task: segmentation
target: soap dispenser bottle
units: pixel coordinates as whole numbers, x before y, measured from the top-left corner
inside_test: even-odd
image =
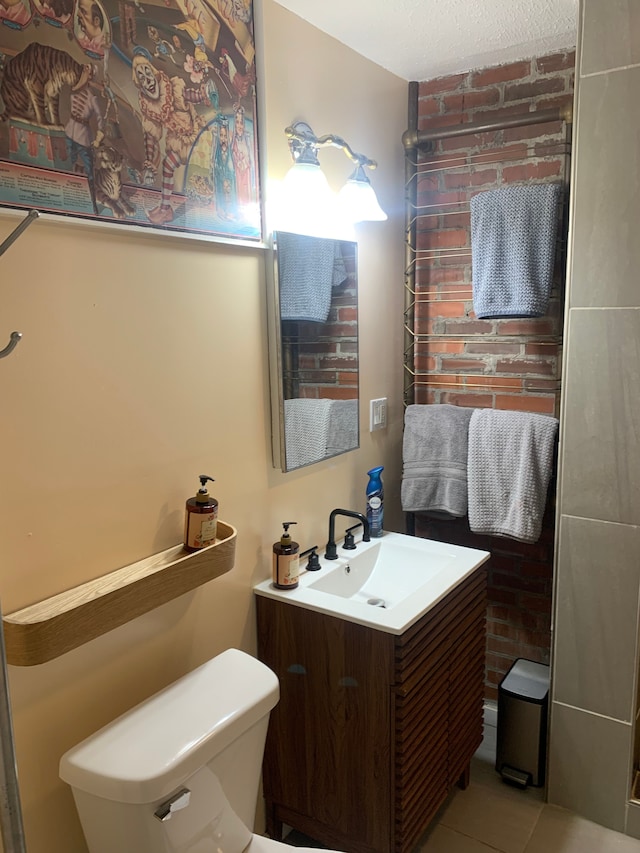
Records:
[[[273,557],[272,576],[273,584],[276,588],[289,590],[294,589],[298,586],[299,578],[299,544],[293,541],[288,531],[290,526],[297,522],[283,522],[283,533],[279,541],[273,544]]]
[[[184,544],[185,550],[192,552],[208,546],[215,542],[217,530],[218,506],[218,501],[209,494],[207,488],[207,481],[215,482],[213,478],[207,475],[199,475],[201,486],[196,495],[186,501]]]
[[[382,465],[368,471],[369,480],[366,489],[366,498],[367,504],[366,513],[369,524],[371,537],[379,537],[383,536],[384,490],[381,474],[384,469]]]

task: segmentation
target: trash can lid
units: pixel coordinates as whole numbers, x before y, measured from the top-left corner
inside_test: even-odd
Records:
[[[529,699],[538,702],[543,702],[546,698],[548,693],[550,680],[550,671],[549,666],[524,659],[517,659],[500,683],[499,689],[513,695]]]

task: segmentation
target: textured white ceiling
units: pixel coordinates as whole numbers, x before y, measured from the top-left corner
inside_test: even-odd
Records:
[[[440,76],[546,54],[576,45],[578,0],[277,0],[278,3],[384,68],[407,80],[421,81]]]

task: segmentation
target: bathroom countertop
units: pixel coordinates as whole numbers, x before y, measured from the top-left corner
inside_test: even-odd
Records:
[[[292,589],[277,589],[269,578],[254,586],[254,592],[259,595],[397,635],[403,633],[489,558],[489,552],[386,531],[383,536],[365,543],[356,539],[356,550],[346,551],[338,547],[339,559],[330,561],[320,556],[320,571],[300,571],[298,587]]]

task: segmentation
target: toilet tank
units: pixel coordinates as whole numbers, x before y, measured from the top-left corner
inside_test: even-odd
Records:
[[[90,853],[241,853],[251,839],[264,745],[270,711],[278,701],[279,687],[276,675],[256,659],[236,649],[229,649],[149,698],[65,753],[60,760],[60,777],[71,786]]]

